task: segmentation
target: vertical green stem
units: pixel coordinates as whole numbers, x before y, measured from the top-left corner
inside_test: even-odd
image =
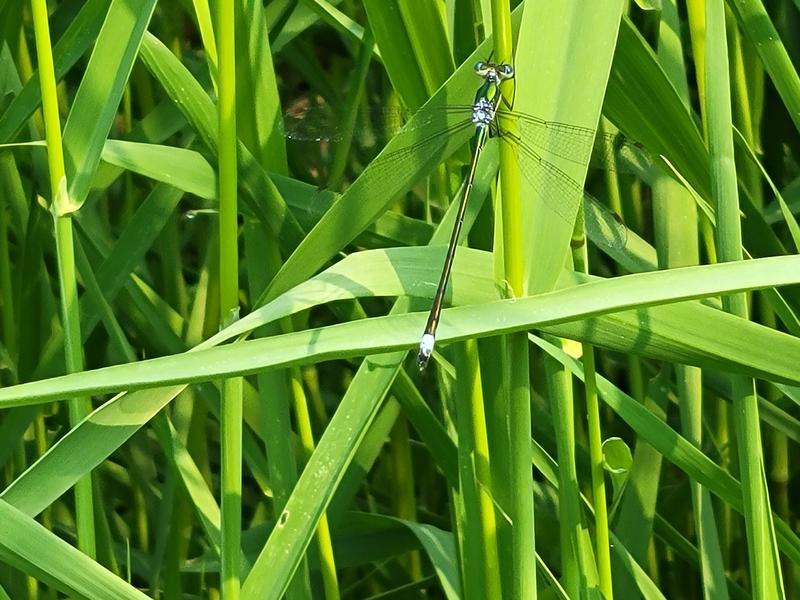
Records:
[[[657,250],[661,267],[670,268],[699,264],[698,219],[696,206],[690,194],[668,176],[661,176],[653,184],[653,207]],[[690,484],[694,520],[702,570],[702,583],[705,596],[726,599],[727,593],[720,542],[710,492],[693,479]],[[689,89],[680,38],[680,22],[676,0],[668,0],[662,4],[662,16],[657,58],[685,101],[689,102]],[[677,365],[675,371],[679,408],[683,435],[698,447],[702,447],[703,410],[702,371],[696,367]],[[702,53],[702,43],[694,51]],[[703,37],[696,32],[696,37]]]
[[[531,451],[531,419],[527,333],[521,332],[507,337],[504,374],[506,383],[505,388],[508,400],[510,429],[511,467],[514,493],[510,509],[512,521],[513,598],[524,599],[536,598],[536,563],[534,533],[533,487],[530,462]],[[500,144],[500,159],[504,262],[504,278],[513,294],[520,297],[524,294],[523,222],[520,198],[520,174],[513,148],[508,144]],[[507,0],[493,0],[491,5],[495,61],[513,63],[513,47],[509,5]],[[507,83],[500,90],[509,105],[513,100],[513,87]],[[513,123],[504,123],[505,127],[513,128]]]
[[[220,313],[223,326],[230,324],[238,315],[238,219],[237,196],[237,152],[235,78],[235,33],[234,2],[221,0],[217,4],[217,20],[219,67],[218,129],[219,133],[218,154],[219,173],[220,269]],[[221,495],[222,543],[221,574],[223,599],[234,600],[239,597],[240,587],[239,565],[241,520],[242,428],[242,378],[230,378],[223,383],[221,410]]]
[[[470,381],[471,370],[469,362],[471,358],[465,344],[457,344],[455,348],[455,365],[459,375],[456,379],[454,392],[456,400],[455,423],[458,455],[459,487],[456,499],[457,508],[456,512],[460,546],[460,562],[464,592],[464,597],[468,600],[488,597],[487,573],[485,569],[485,553],[486,545],[481,543],[485,528],[482,517],[480,486],[476,473],[475,458],[475,437],[470,410],[471,400],[469,400],[474,388]],[[447,402],[443,410],[447,411]]]
[[[0,340],[5,346],[11,359],[16,363],[18,358],[16,334],[17,330],[14,308],[14,299],[11,275],[11,266],[8,243],[9,229],[6,214],[6,207],[4,201],[6,193],[0,193],[0,311],[0,322],[2,329]],[[0,156],[0,161],[5,160]]]
[[[706,5],[706,51],[705,56],[706,106],[711,164],[711,180],[717,220],[716,241],[720,261],[742,261],[742,245],[737,176],[734,158],[728,53],[725,22],[725,3],[721,0],[707,0]],[[757,398],[753,380],[744,376],[732,375],[732,398],[743,494],[745,523],[748,536],[748,549],[753,595],[760,598],[779,598],[783,596],[780,568],[778,563],[763,461]],[[723,309],[744,319],[748,316],[747,300],[744,294],[723,297]]]
[[[414,522],[418,521],[417,506],[417,501],[415,493],[415,477],[407,416],[401,413],[397,418],[391,432],[390,460],[393,475],[390,484],[392,514],[407,521]],[[403,565],[412,581],[417,581],[423,577],[420,551],[412,551],[402,558]]]
[[[609,526],[603,464],[602,437],[600,422],[599,402],[596,382],[595,359],[593,346],[589,344],[583,344],[583,362],[585,377],[585,387],[587,411],[592,487],[593,492],[592,497],[595,516],[595,530],[598,574],[601,592],[605,598],[613,598],[612,587],[609,530]]]
[[[598,575],[601,594],[608,599],[613,598],[607,504],[604,475],[602,441],[599,402],[597,388],[594,350],[592,344],[582,344],[582,359],[584,370],[585,394],[587,413],[589,450],[592,487],[592,499],[595,517],[595,541]],[[573,259],[576,270],[588,274],[588,256],[585,231],[585,223],[582,210],[578,215],[573,236]],[[618,191],[618,187],[614,184],[613,189]]]
[[[457,388],[458,396],[457,421],[459,425],[459,443],[466,443],[470,450],[465,457],[471,464],[468,472],[474,477],[480,515],[479,521],[481,529],[482,549],[482,563],[485,573],[485,595],[490,598],[502,597],[497,541],[497,525],[493,500],[492,485],[489,452],[489,444],[477,344],[476,340],[466,340],[458,351],[458,373]]]
[[[706,30],[705,23],[706,15],[705,11],[704,0],[686,0],[687,18],[689,29],[696,76],[697,89],[701,108],[701,114],[704,133],[706,129],[706,112],[705,107],[707,104],[706,99],[705,58],[706,54],[705,49],[705,34]]]
[[[317,544],[320,556],[320,568],[322,576],[324,592],[326,600],[338,600],[340,596],[330,530],[326,514],[322,512],[317,527]],[[302,377],[299,368],[293,367],[290,372],[290,379],[296,419],[299,438],[304,451],[304,461],[308,460],[314,451],[315,445],[308,406],[308,402],[302,386]]]
[[[572,392],[571,375],[564,366],[549,358],[545,358],[545,364],[548,393],[552,408],[552,416],[557,448],[558,464],[558,524],[560,545],[561,567],[564,588],[569,598],[579,598],[586,582],[587,570],[583,568],[581,543],[582,527],[580,502],[580,491],[578,483],[575,450],[574,400]],[[560,344],[560,340],[550,340],[555,344]]]
[[[55,234],[61,295],[61,309],[65,340],[66,367],[68,372],[78,372],[84,369],[80,328],[80,314],[77,289],[72,220],[70,214],[60,212],[65,204],[66,180],[53,60],[51,51],[47,7],[46,0],[32,0],[31,4],[39,68],[51,190],[51,206],[55,219]],[[91,474],[81,479],[75,486],[78,546],[83,552],[92,557],[96,555],[96,546]],[[91,411],[91,405],[88,398],[72,398],[69,403],[70,424],[74,427]]]
[[[276,521],[282,512],[298,477],[295,453],[292,436],[290,375],[284,371],[261,372],[257,377],[260,401],[264,404],[262,428],[266,452],[269,479],[273,494],[273,515]],[[251,298],[257,298],[280,267],[280,253],[275,239],[264,235],[260,224],[252,218],[245,223],[245,254],[262,257],[260,261],[248,261],[247,266]],[[286,593],[287,600],[307,599],[312,598],[307,561],[303,560],[299,566]],[[264,337],[281,332],[278,322],[257,329],[257,336]]]
[[[788,490],[788,485],[791,475],[788,440],[785,434],[772,430],[769,442],[771,451],[772,461],[770,468],[770,482],[776,513],[786,521],[791,519],[792,512]],[[795,567],[793,562],[784,556],[781,564],[786,582],[791,582],[786,590],[788,599],[796,598],[797,594],[794,582]],[[773,402],[780,400],[780,394],[775,392],[774,388],[770,386],[768,399]]]
[[[520,187],[519,170],[514,148],[509,144],[500,144],[500,166],[503,195],[502,207],[505,277],[512,289],[513,293],[521,296],[523,292],[524,274],[522,255],[523,243],[522,214],[520,198]],[[494,51],[497,62],[513,64],[513,46],[509,7],[506,0],[495,0],[492,4],[492,14],[494,41]],[[500,87],[505,101],[509,106],[513,101],[513,87],[507,83]],[[502,125],[507,129],[514,126],[513,122],[507,122]]]

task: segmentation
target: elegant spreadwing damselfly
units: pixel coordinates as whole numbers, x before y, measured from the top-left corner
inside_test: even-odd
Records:
[[[414,155],[425,155],[427,146],[434,147],[444,137],[460,135],[473,129],[470,147],[472,154],[465,182],[460,191],[456,217],[437,288],[418,349],[417,363],[420,369],[425,368],[433,352],[437,329],[466,209],[481,152],[490,138],[497,138],[515,148],[520,171],[535,192],[541,194],[549,208],[571,226],[581,202],[592,207],[593,211],[586,211],[587,219],[603,215],[602,227],[608,232],[609,244],[615,247],[624,247],[627,237],[627,229],[618,216],[612,213],[587,192],[569,175],[544,156],[583,165],[589,162],[600,168],[615,170],[620,162],[640,165],[650,163],[644,148],[619,134],[602,133],[590,128],[545,120],[514,110],[504,102],[500,89],[502,82],[514,79],[514,68],[508,64],[480,61],[473,69],[482,80],[471,104],[442,106],[437,110],[448,118],[438,119],[436,110],[427,110],[425,119],[417,119],[407,125],[422,134],[412,144],[395,151],[380,155],[378,160],[384,170],[404,169],[404,162]],[[303,140],[333,140],[345,135],[326,111],[312,107],[285,116],[284,126],[286,137]],[[382,118],[396,121],[403,118],[403,111],[380,108],[376,111]],[[446,121],[446,127],[437,126],[438,121]]]

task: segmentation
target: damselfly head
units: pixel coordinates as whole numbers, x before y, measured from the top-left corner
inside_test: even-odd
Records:
[[[512,66],[506,63],[496,64],[483,61],[479,61],[474,68],[476,74],[486,80],[492,83],[497,83],[514,77],[514,70]]]

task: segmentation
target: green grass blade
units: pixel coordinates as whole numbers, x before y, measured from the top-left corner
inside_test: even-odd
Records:
[[[86,51],[101,28],[111,0],[91,0],[86,2],[65,31],[53,47],[55,77],[60,81]],[[32,77],[0,115],[0,142],[10,142],[41,103],[41,89],[38,77]]]
[[[17,509],[5,502],[0,503],[0,559],[45,582],[69,596],[93,598],[110,597],[142,600],[148,597],[117,577],[97,563],[50,532]],[[42,548],[47,548],[48,552],[42,552]]]
[[[103,146],[111,128],[125,87],[155,6],[155,0],[136,2],[129,0],[113,0],[110,7],[74,101],[64,129],[65,163],[69,185],[68,190],[71,203],[75,210],[84,202],[89,191],[92,177],[99,163]]]
[[[601,280],[539,296],[447,309],[441,341],[457,341],[474,336],[493,335],[538,327],[550,332],[573,329],[567,336],[582,340],[602,332],[604,322],[615,332],[605,339],[594,337],[592,343],[631,350],[664,360],[720,368],[738,366],[746,373],[793,383],[800,381],[793,366],[800,348],[796,338],[695,303],[638,309],[630,326],[630,312],[604,317],[594,315],[650,304],[670,302],[764,286],[797,283],[796,257],[779,257],[771,259],[679,269],[635,275],[606,281]],[[235,374],[248,374],[265,368],[295,364],[337,356],[351,356],[378,351],[416,346],[424,314],[409,314],[377,318],[165,357],[0,389],[0,405],[13,406],[38,403],[79,393],[94,393],[178,382],[199,381]],[[295,304],[290,298],[277,300],[275,318],[285,317]],[[401,255],[405,252],[375,252],[384,256]],[[729,280],[725,274],[738,273],[740,278]],[[393,286],[399,284],[389,271]],[[647,339],[638,338],[647,330]],[[477,259],[482,253],[471,251]],[[397,267],[388,262],[389,270]],[[632,337],[625,329],[631,327]]]
[[[705,112],[708,126],[711,161],[711,187],[717,210],[717,226],[715,230],[715,240],[720,261],[742,260],[742,237],[739,210],[738,186],[733,144],[730,87],[728,72],[728,43],[726,34],[724,2],[714,0],[706,4],[706,101]],[[783,598],[784,591],[776,547],[762,450],[755,382],[738,374],[731,377],[734,423],[742,485],[743,500],[752,588],[757,597]],[[743,293],[723,298],[723,305],[726,311],[744,318],[748,316],[747,299]]]
[[[748,37],[758,53],[762,63],[779,93],[786,108],[796,127],[800,127],[800,79],[784,44],[763,4],[760,0],[747,0],[743,2],[731,3],[729,6],[736,16],[738,23],[742,30]]]
[[[589,11],[579,2],[553,4],[543,3],[526,7],[517,51],[516,64],[517,77],[515,109],[545,119],[595,129],[598,122],[614,53],[622,10],[622,2],[605,2],[599,11]],[[553,189],[541,189],[531,196],[531,188],[522,188],[531,199],[527,203],[523,218],[534,227],[533,234],[526,239],[525,255],[537,258],[528,265],[526,291],[537,292],[552,289],[567,256],[573,225],[550,208],[559,193]],[[558,164],[576,182],[583,182],[586,174],[586,164]],[[569,65],[571,77],[563,77],[565,65]],[[544,158],[550,157],[545,151]]]
[[[242,588],[242,598],[255,598],[267,595],[277,597],[284,593],[317,524],[356,447],[365,434],[382,403],[383,394],[360,396],[354,393],[345,396],[308,462],[266,545],[262,550]],[[369,387],[386,391],[396,375],[396,368],[383,368],[382,364],[384,360],[390,365],[393,361],[390,355],[365,359],[372,367],[362,372],[370,379]],[[357,389],[354,381],[349,390]]]

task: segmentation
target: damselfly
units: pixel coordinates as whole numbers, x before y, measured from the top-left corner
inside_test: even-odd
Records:
[[[542,157],[545,152],[569,162],[585,164],[590,160],[600,168],[615,169],[618,157],[640,165],[650,161],[641,147],[618,134],[602,134],[593,129],[545,120],[513,110],[503,102],[500,84],[514,78],[514,68],[508,64],[480,61],[474,67],[475,74],[483,79],[471,105],[448,105],[439,109],[447,118],[448,126],[436,129],[436,112],[428,110],[428,119],[418,119],[408,126],[423,132],[423,137],[407,147],[376,158],[382,169],[403,169],[404,160],[413,155],[424,155],[428,146],[432,148],[444,137],[461,135],[474,128],[471,144],[472,154],[467,177],[460,193],[455,220],[439,281],[418,350],[417,362],[420,369],[425,368],[433,352],[439,321],[464,218],[481,152],[489,139],[495,137],[514,146],[521,172],[536,192],[542,194],[549,208],[572,226],[580,201],[594,205],[593,214],[609,215],[611,213],[561,169]],[[288,137],[299,139],[334,139],[339,135],[334,124],[318,118],[319,113],[312,109],[298,115],[287,115],[285,128]],[[615,215],[603,218],[603,227],[610,232],[611,246],[624,246],[627,238],[627,229]],[[379,113],[389,117],[392,111],[382,108]],[[450,117],[464,115],[454,123]],[[512,121],[515,127],[503,126]]]

